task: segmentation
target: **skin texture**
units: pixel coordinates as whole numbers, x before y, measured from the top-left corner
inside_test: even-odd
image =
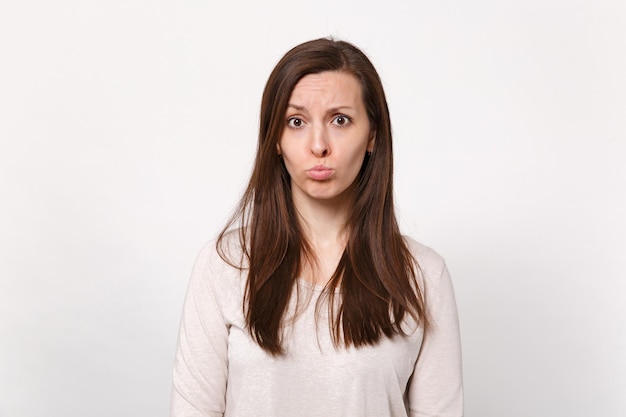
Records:
[[[278,152],[282,155],[286,168],[290,175],[294,204],[301,213],[319,205],[332,206],[336,209],[347,206],[352,198],[353,185],[362,165],[366,151],[371,150],[374,145],[374,138],[363,102],[360,83],[352,74],[339,71],[328,71],[303,77],[296,85],[292,93],[285,118],[286,126],[278,144]]]

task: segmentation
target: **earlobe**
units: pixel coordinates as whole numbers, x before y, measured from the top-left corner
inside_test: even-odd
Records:
[[[277,156],[278,154],[279,156],[282,155],[281,148],[280,150],[280,146],[277,142],[276,147]]]

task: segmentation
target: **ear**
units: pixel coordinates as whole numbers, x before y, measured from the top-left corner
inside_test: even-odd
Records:
[[[276,151],[278,155],[282,155],[282,151],[281,151],[279,143],[276,143]]]
[[[370,138],[368,142],[367,152],[370,153],[373,151],[375,143],[376,137],[376,130],[373,130],[371,133]]]

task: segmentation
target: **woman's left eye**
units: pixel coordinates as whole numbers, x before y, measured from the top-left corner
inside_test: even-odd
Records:
[[[351,123],[351,119],[348,116],[344,115],[338,115],[333,119],[332,124],[342,127],[346,126]]]

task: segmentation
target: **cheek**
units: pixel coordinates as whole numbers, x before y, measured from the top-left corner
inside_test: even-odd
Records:
[[[295,173],[295,167],[297,166],[297,162],[292,159],[294,158],[290,157],[289,153],[285,153],[283,149],[282,156],[282,162],[284,165],[290,177],[293,177]]]
[[[360,168],[364,162],[366,151],[367,150],[366,146],[362,146],[357,149],[355,149],[350,153],[349,160],[349,164],[354,167]]]
[[[296,141],[287,139],[282,139],[276,143],[277,152],[285,159],[292,159],[296,156],[298,151],[295,147]]]

